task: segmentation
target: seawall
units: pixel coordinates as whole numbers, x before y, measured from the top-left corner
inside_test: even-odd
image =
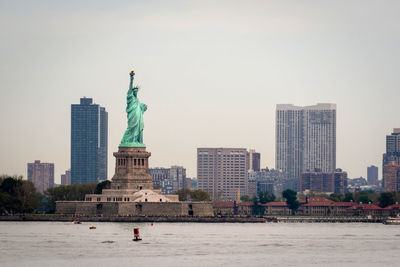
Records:
[[[176,222],[181,223],[185,222],[206,223],[264,223],[268,220],[266,218],[252,217],[202,217],[168,216],[106,216],[102,217],[90,216],[81,216],[75,217],[71,216],[51,215],[21,215],[17,216],[0,216],[0,221],[43,221],[66,222],[73,222],[74,220],[78,220],[82,222],[169,222],[171,223]]]

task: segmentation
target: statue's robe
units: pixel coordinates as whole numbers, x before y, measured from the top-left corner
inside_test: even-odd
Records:
[[[126,109],[128,121],[128,126],[126,130],[120,145],[132,143],[130,145],[139,144],[143,144],[143,131],[144,125],[143,118],[143,114],[145,110],[145,105],[139,102],[138,98],[133,95],[133,90],[128,90],[127,97],[127,105]]]

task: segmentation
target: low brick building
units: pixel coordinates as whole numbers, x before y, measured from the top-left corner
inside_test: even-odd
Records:
[[[270,202],[262,205],[265,207],[265,214],[268,215],[291,215],[292,213],[292,212],[288,207],[286,203],[287,202]]]

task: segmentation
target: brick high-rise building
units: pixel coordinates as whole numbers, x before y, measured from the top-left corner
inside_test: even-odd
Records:
[[[395,192],[400,191],[400,165],[393,161],[390,162],[384,165],[383,170],[383,185],[384,191],[389,192]]]
[[[287,104],[277,105],[276,114],[276,169],[285,171],[289,178],[299,178],[300,174],[308,170],[320,169],[323,173],[333,173],[336,167],[336,104],[319,104],[312,106],[301,107]]]
[[[85,184],[107,179],[107,164],[108,142],[108,114],[104,108],[97,104],[93,104],[92,98],[80,98],[80,104],[71,104],[71,184]]]
[[[246,149],[242,148],[197,148],[197,177],[198,181],[197,188],[208,192],[214,201],[233,201],[238,199],[238,196],[246,195],[247,172],[249,168],[249,154]]]
[[[38,192],[43,193],[49,188],[52,188],[54,185],[54,163],[41,163],[40,160],[35,160],[34,163],[28,163],[27,166],[27,176],[28,180],[32,182]]]
[[[369,185],[373,185],[377,186],[379,185],[378,174],[378,167],[372,165],[368,167],[367,168],[367,180]]]

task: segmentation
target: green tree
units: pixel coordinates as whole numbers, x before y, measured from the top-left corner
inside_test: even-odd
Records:
[[[22,176],[0,176],[0,213],[19,213],[32,212],[38,206],[39,202],[36,196],[36,190],[33,184],[29,181],[22,179]]]
[[[179,201],[210,201],[211,199],[208,193],[204,191],[200,190],[192,190],[194,191],[187,189],[180,189],[174,193],[177,194],[179,198]]]
[[[379,201],[379,206],[383,208],[384,208],[391,205],[395,203],[394,198],[394,194],[391,192],[383,192],[380,194]]]
[[[108,180],[104,180],[106,181],[103,181],[97,184],[95,191],[95,194],[102,194],[102,190],[105,189],[110,189],[111,187],[111,182]]]
[[[344,199],[344,195],[342,194],[332,193],[329,197],[329,199],[336,202],[340,202]]]
[[[287,203],[289,209],[291,209],[293,215],[294,215],[296,210],[299,208],[300,204],[297,200],[297,192],[294,191],[290,189],[288,189],[282,192],[282,197],[286,199],[286,203]]]
[[[270,193],[266,191],[260,191],[258,194],[258,199],[260,203],[265,204],[269,202],[271,202],[275,200],[275,195]]]
[[[51,212],[55,212],[56,201],[83,201],[86,194],[94,194],[97,187],[97,183],[91,183],[89,184],[82,184],[64,185],[53,188],[50,188],[45,192],[45,196],[48,201],[49,208]]]
[[[257,215],[255,216],[262,215],[260,216],[264,215],[265,211],[265,207],[261,205],[260,206],[259,198],[257,197],[253,197],[253,215]]]
[[[210,195],[205,191],[201,190],[193,190],[195,191],[191,191],[190,194],[192,201],[211,201]]]
[[[354,202],[353,194],[351,193],[346,193],[343,199],[343,202]]]
[[[367,194],[363,194],[358,197],[357,202],[368,203],[372,202],[370,198],[369,198]]]
[[[240,198],[241,202],[249,202],[253,200],[247,195],[242,195]]]

